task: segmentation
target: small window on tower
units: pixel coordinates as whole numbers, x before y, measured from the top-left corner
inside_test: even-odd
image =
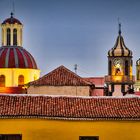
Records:
[[[126,59],[125,64],[125,75],[128,75],[128,70],[129,72],[128,67],[128,61]]]
[[[137,76],[137,80],[140,80],[140,71],[138,69]]]
[[[17,29],[14,29],[13,32],[13,45],[17,45]]]
[[[108,67],[109,71],[109,75],[113,74],[112,73],[112,63],[113,62],[109,61],[109,69]]]
[[[18,80],[18,86],[23,86],[24,84],[24,76],[23,75],[19,75]]]
[[[11,45],[11,31],[9,27],[7,30],[7,44],[8,46]]]

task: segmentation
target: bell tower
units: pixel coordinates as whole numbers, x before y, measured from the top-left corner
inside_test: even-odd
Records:
[[[124,95],[127,93],[132,91],[134,82],[134,77],[132,74],[132,67],[133,63],[132,58],[132,51],[127,48],[124,42],[124,40],[121,34],[121,25],[119,22],[119,27],[118,36],[116,42],[114,46],[111,50],[108,51],[108,74],[109,75],[105,76],[105,82],[108,88],[108,92],[109,91],[107,95],[110,96],[119,96]]]
[[[23,26],[22,24],[18,19],[14,18],[14,14],[12,13],[11,12],[11,17],[7,20],[1,24],[2,32],[2,46],[22,46],[22,30]]]

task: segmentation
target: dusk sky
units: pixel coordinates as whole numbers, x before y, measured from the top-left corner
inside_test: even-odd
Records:
[[[135,62],[140,56],[140,0],[15,0],[15,17],[19,19],[23,23],[24,27],[23,43],[23,47],[31,53],[34,57],[37,63],[38,67],[41,71],[41,75],[47,74],[49,72],[61,65],[63,65],[73,71],[74,69],[74,64],[78,64],[78,74],[81,76],[90,77],[107,75],[108,65],[107,52],[114,46],[118,33],[118,22],[117,20],[119,16],[122,26],[122,33],[126,46],[133,51],[133,73],[135,76]],[[9,15],[12,10],[12,0],[0,0],[0,22],[11,16]]]

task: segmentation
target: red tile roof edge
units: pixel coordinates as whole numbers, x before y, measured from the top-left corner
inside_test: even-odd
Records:
[[[74,118],[70,117],[72,118],[60,117],[49,117],[43,116],[36,115],[32,116],[0,116],[0,119],[41,119],[56,120],[61,120],[76,121],[140,121],[140,118],[114,118],[116,117],[112,118],[114,117],[110,118]]]
[[[77,97],[57,96],[58,97],[52,96],[45,96],[39,95],[41,96],[19,95],[0,95],[0,118],[39,118],[50,119],[71,120],[140,120],[140,97],[129,97],[120,98],[101,97]]]

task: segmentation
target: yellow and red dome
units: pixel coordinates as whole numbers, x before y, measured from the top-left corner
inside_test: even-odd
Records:
[[[37,69],[37,66],[35,61],[32,55],[22,47],[16,46],[7,46],[9,47],[4,46],[2,47],[0,47],[0,68],[22,68]]]

